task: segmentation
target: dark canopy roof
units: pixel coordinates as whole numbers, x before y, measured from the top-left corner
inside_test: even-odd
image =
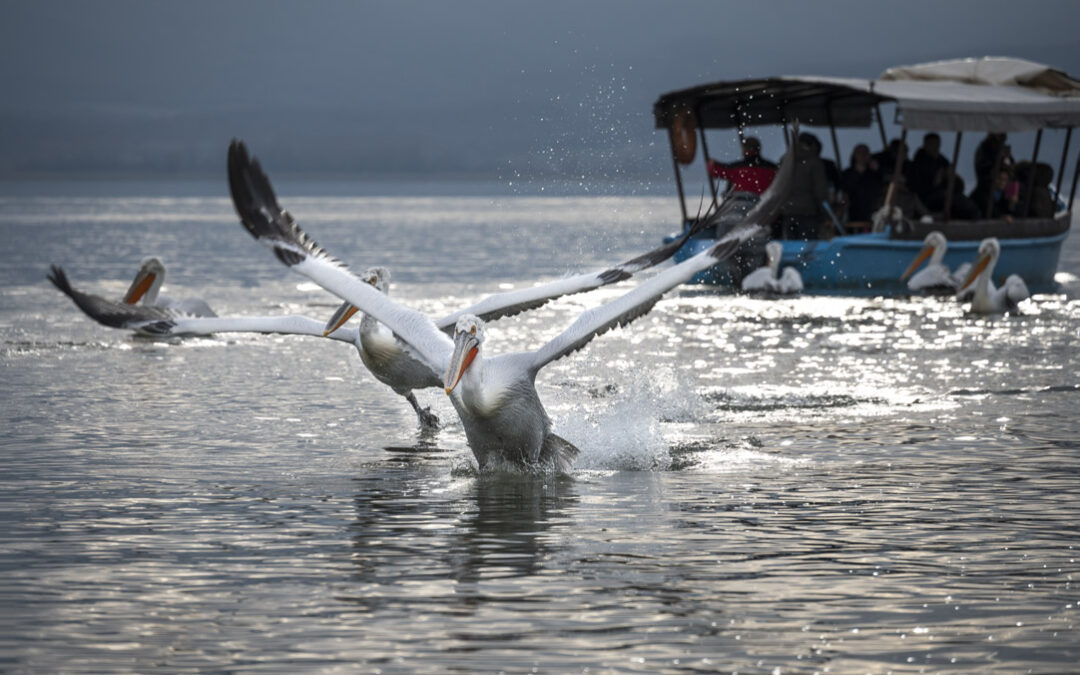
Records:
[[[882,103],[896,103],[902,125],[908,129],[992,131],[1018,131],[1048,127],[1080,126],[1080,82],[1055,69],[1016,59],[989,58],[943,62],[891,69],[877,80],[796,76],[719,82],[663,94],[653,106],[657,128],[669,128],[679,110],[693,111],[698,125],[709,129],[781,124],[794,119],[811,126],[866,127],[872,123],[874,107]]]

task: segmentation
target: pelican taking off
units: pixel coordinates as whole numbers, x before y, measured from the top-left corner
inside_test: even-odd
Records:
[[[356,276],[303,232],[288,212],[280,209],[257,163],[248,159],[236,141],[230,149],[230,184],[240,221],[252,236],[273,250],[277,259],[383,324],[417,358],[442,377],[442,382],[461,420],[471,448],[482,470],[501,460],[528,467],[565,470],[578,450],[551,431],[551,423],[535,388],[535,377],[544,366],[585,346],[594,338],[616,326],[625,325],[649,311],[664,293],[733,254],[741,244],[762,229],[755,223],[770,220],[776,212],[757,209],[749,214],[745,223],[703,252],[658,274],[619,298],[583,313],[571,326],[537,350],[489,357],[485,352],[483,320],[473,315],[460,315],[455,324],[453,341],[425,315],[398,304]],[[777,204],[780,199],[762,199],[762,203]]]
[[[667,260],[708,221],[708,217],[700,219],[677,240],[604,270],[577,275],[489,296],[470,306],[437,320],[434,324],[442,331],[452,333],[459,318],[471,314],[488,322],[539,307],[558,297],[584,292],[629,278],[637,272]],[[364,364],[376,378],[407,399],[417,413],[421,426],[438,426],[438,419],[427,409],[421,409],[411,391],[417,389],[442,386],[441,369],[434,370],[375,318],[365,312],[361,322],[356,345]],[[257,161],[252,158],[243,143],[235,140],[230,146],[228,160],[230,190],[238,213],[243,214],[262,209],[275,213],[283,213],[269,179]],[[384,295],[389,294],[390,274],[385,267],[371,267],[359,278]],[[326,333],[333,336],[359,309],[346,300],[326,325]],[[190,327],[192,322],[188,321],[183,324]]]
[[[947,249],[947,240],[942,232],[935,230],[926,235],[923,248],[901,276],[901,280],[909,278],[907,284],[910,291],[939,295],[951,295],[957,292],[967,275],[970,265],[965,263],[952,273],[943,262]],[[917,268],[929,258],[927,265],[916,273]]]
[[[974,283],[974,295],[971,301],[970,311],[977,314],[990,315],[1015,311],[1021,301],[1030,297],[1029,290],[1021,277],[1015,274],[1009,275],[1001,288],[996,288],[991,279],[994,268],[1000,256],[1000,242],[995,238],[986,238],[980,244],[976,260],[970,272],[960,288],[961,293]]]
[[[419,360],[443,375],[443,384],[459,416],[477,462],[483,470],[501,459],[529,468],[566,470],[578,450],[551,431],[551,424],[536,389],[536,377],[543,366],[578,350],[608,329],[629,323],[650,310],[665,292],[733,254],[737,248],[760,229],[754,226],[739,227],[704,252],[659,273],[621,297],[583,313],[567,329],[536,351],[486,356],[483,321],[472,315],[459,316],[452,341],[425,315],[402,306],[355,276],[300,229],[293,217],[275,204],[236,200],[241,223],[254,238],[271,248],[278,260],[387,326]],[[234,177],[248,182],[259,178],[243,172]],[[260,191],[248,189],[249,197],[257,197]]]
[[[748,274],[742,281],[741,288],[744,292],[753,293],[764,293],[772,295],[797,295],[803,291],[803,282],[800,273],[792,267],[786,267],[781,275],[779,269],[783,250],[781,242],[771,241],[766,244],[765,249],[767,262],[765,266],[757,269]]]

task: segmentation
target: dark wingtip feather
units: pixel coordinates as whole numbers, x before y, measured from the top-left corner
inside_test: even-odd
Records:
[[[73,297],[74,290],[62,268],[56,265],[51,265],[50,273],[47,275],[47,279],[59,290],[69,297]]]
[[[171,335],[176,323],[171,320],[161,320],[139,326],[136,330],[142,334],[152,335],[156,336]]]

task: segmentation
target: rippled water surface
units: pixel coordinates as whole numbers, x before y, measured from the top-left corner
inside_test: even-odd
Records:
[[[559,433],[583,449],[571,477],[476,475],[461,427],[440,391],[418,393],[447,424],[436,433],[420,433],[409,405],[367,374],[351,346],[300,337],[242,335],[154,342],[93,324],[43,279],[50,263],[63,264],[77,287],[114,297],[123,293],[143,255],[160,254],[169,266],[168,293],[205,297],[220,314],[304,313],[325,320],[337,301],[280,265],[240,229],[220,186],[130,197],[101,184],[91,191],[6,190],[0,200],[0,382],[0,670],[7,672],[779,672],[1074,672],[1080,669],[1080,420],[1080,244],[1067,240],[1059,271],[1064,293],[1035,297],[1020,316],[980,320],[945,299],[828,298],[768,301],[682,289],[637,322],[546,368],[537,383]],[[436,315],[522,282],[597,268],[653,247],[678,217],[673,198],[468,196],[335,198],[284,183],[281,198],[317,240],[356,268],[385,263],[394,273],[394,297]],[[490,326],[492,351],[536,348],[583,311],[634,286],[626,283]]]

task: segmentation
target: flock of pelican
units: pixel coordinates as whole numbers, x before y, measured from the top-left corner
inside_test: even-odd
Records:
[[[924,238],[924,246],[900,278],[906,279],[909,290],[917,293],[955,295],[959,302],[970,302],[970,311],[975,314],[990,315],[1016,311],[1020,302],[1031,296],[1023,278],[1015,274],[1009,275],[999,289],[992,281],[993,271],[1000,256],[1001,248],[999,241],[993,237],[981,240],[974,263],[963,263],[951,272],[943,261],[947,248],[947,240],[940,231],[932,231]],[[928,263],[919,270],[923,262]]]
[[[271,333],[311,336],[352,343],[371,375],[408,401],[422,427],[439,427],[438,417],[418,403],[413,391],[436,386],[447,393],[464,429],[469,446],[482,470],[502,462],[542,471],[566,471],[579,450],[554,433],[534,381],[545,366],[580,349],[611,328],[625,325],[648,312],[667,292],[731,256],[775,218],[792,180],[794,152],[785,157],[769,190],[738,226],[700,254],[655,274],[621,296],[587,310],[559,334],[535,350],[500,354],[485,338],[485,324],[539,307],[556,298],[588,291],[620,281],[667,260],[699,227],[689,228],[679,240],[609,268],[493,295],[441,318],[430,317],[390,298],[390,272],[386,267],[373,266],[358,275],[309,237],[279,202],[267,176],[242,142],[233,141],[228,152],[228,177],[231,197],[241,223],[249,234],[272,251],[278,261],[343,300],[327,322],[301,315],[220,317],[200,299],[172,300],[160,294],[166,268],[156,257],[144,260],[127,293],[118,301],[75,290],[63,269],[54,265],[48,279],[90,317],[104,325],[154,336],[203,335],[232,332]],[[989,280],[1001,248],[994,239],[983,242],[979,257],[962,283],[943,266],[945,238],[934,232],[904,276],[909,276],[929,257],[930,263],[910,280],[920,290],[943,285],[955,290],[973,286],[972,311],[986,313],[1012,307],[1027,295],[1022,281],[1010,279],[999,290]],[[766,248],[768,265],[747,275],[743,290],[781,296],[801,292],[802,280],[790,266],[780,274],[780,243],[770,242]],[[356,313],[362,314],[358,328],[346,325]]]

